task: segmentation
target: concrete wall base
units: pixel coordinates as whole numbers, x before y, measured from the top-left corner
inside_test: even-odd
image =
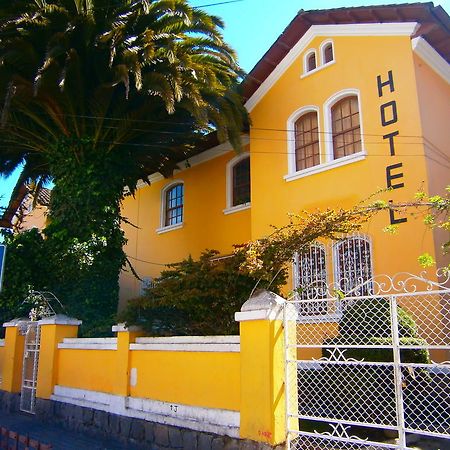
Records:
[[[11,393],[4,391],[0,390],[0,411],[15,413],[20,411],[20,393]]]
[[[66,429],[87,434],[94,437],[103,438],[114,438],[125,444],[130,443],[137,444],[141,449],[157,450],[285,450],[285,445],[274,446],[249,440],[244,440],[151,422],[140,419],[121,416],[103,411],[51,400],[36,399],[36,420],[59,425]],[[20,394],[11,394],[0,390],[0,411],[11,412],[19,412]]]

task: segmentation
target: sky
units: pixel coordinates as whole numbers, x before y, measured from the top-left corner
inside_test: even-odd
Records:
[[[413,2],[414,0],[395,1],[390,0],[250,0],[242,0],[231,3],[220,4],[203,8],[208,12],[222,18],[225,23],[224,35],[226,40],[237,52],[241,67],[246,71],[250,71],[295,16],[299,10],[326,9],[341,7],[404,3]],[[17,178],[17,173],[7,179],[0,177],[0,206],[5,206],[9,199],[11,191]],[[202,6],[226,1],[228,0],[190,0],[191,6]],[[450,14],[450,0],[434,1],[435,6],[440,5]]]

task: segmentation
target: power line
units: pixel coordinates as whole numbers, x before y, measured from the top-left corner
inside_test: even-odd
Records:
[[[163,264],[165,263],[160,263],[144,260],[132,256],[125,254],[126,257],[136,261],[150,264],[160,266],[165,266],[165,267],[170,265],[174,263],[169,263]]]
[[[206,4],[194,6],[189,6],[193,9],[197,9],[223,5],[240,2],[245,1],[243,0],[227,0],[229,1],[224,1]],[[87,10],[92,11],[98,11],[102,10],[115,9],[121,10],[124,8],[120,5],[110,3],[109,5],[101,7],[92,7]]]
[[[102,121],[107,120],[121,122],[128,121],[138,123],[149,123],[163,125],[192,125],[192,122],[161,121],[148,119],[139,119],[107,117],[90,115],[74,114],[52,113],[53,115],[63,117],[69,117],[89,119],[97,119]],[[278,128],[258,127],[251,126],[251,130],[284,132],[295,132],[295,129]],[[422,135],[399,135],[395,137],[422,138]],[[362,136],[383,137],[383,134],[377,134],[363,133]],[[332,131],[317,131],[316,134],[332,134]],[[41,115],[50,116],[50,113],[43,112],[35,114]],[[143,131],[147,131],[140,129],[130,128],[130,130]],[[115,127],[119,129],[121,127]]]

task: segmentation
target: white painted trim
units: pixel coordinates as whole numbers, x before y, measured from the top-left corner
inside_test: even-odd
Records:
[[[255,310],[240,312],[235,312],[235,321],[239,322],[261,320],[282,320],[282,307],[277,307],[269,310]]]
[[[18,327],[22,324],[30,322],[30,320],[25,318],[22,318],[18,319],[14,319],[8,322],[3,323],[3,327],[5,328],[12,327]]]
[[[229,152],[234,151],[232,146],[229,141],[228,141],[211,148],[177,164],[183,169],[178,169],[174,171],[174,175],[184,171],[191,167],[193,167],[211,160],[224,155]],[[155,173],[148,177],[150,183],[154,183],[160,181],[164,179],[164,176],[159,173]],[[247,146],[250,142],[250,138],[248,134],[241,135],[242,146]],[[142,180],[139,180],[137,184],[137,188],[141,188],[149,185]]]
[[[207,408],[133,397],[125,397],[94,391],[90,391],[60,386],[56,385],[51,400],[63,402],[104,411],[123,416],[137,418],[158,423],[229,436],[239,438],[240,412],[213,408]]]
[[[141,331],[141,328],[138,326],[126,326],[126,324],[124,323],[120,323],[113,326],[112,327],[112,332],[118,333],[119,332],[132,332]]]
[[[175,230],[182,228],[183,228],[184,222],[181,223],[163,227],[156,229],[156,233],[159,234],[160,234]],[[184,211],[183,212],[184,214]]]
[[[211,352],[226,353],[231,352],[235,353],[240,351],[240,336],[175,336],[171,337],[143,337],[137,338],[135,343],[130,344],[130,350],[159,351],[197,352]]]
[[[159,337],[140,337],[136,338],[136,343],[143,344],[170,344],[174,343],[179,344],[218,344],[222,343],[231,344],[240,344],[240,335],[218,335],[216,336],[181,336]]]
[[[130,344],[130,350],[137,351],[153,351],[176,352],[203,352],[226,353],[240,353],[240,344],[167,344],[169,343],[163,344],[154,343],[152,344],[138,344]]]
[[[243,160],[250,157],[250,152],[243,152],[230,160],[226,165],[226,209],[223,211],[225,215],[238,210],[234,208],[238,208],[242,206],[250,205],[250,202],[244,204],[238,205],[233,206],[233,170],[234,166]]]
[[[335,48],[334,43],[332,39],[326,39],[321,43],[319,48],[320,58],[321,67],[324,67],[336,62]],[[333,59],[329,62],[325,62],[325,55],[324,53],[325,47],[329,45],[330,43],[332,48]]]
[[[303,75],[316,71],[320,64],[320,62],[318,58],[317,51],[314,49],[308,49],[305,53],[303,57]],[[315,61],[316,65],[314,69],[309,70],[309,66],[308,61],[309,57],[313,54],[315,55]]]
[[[360,126],[361,142],[361,147],[362,151],[357,153],[364,153],[365,146],[364,141],[363,113],[362,108],[360,90],[353,88],[346,88],[335,93],[326,100],[323,106],[324,116],[324,131],[325,151],[325,161],[330,162],[334,160],[333,153],[333,143],[332,124],[331,109],[337,102],[346,97],[351,96],[357,96],[358,102]],[[340,160],[347,157],[339,158]]]
[[[180,179],[176,179],[167,183],[161,190],[160,197],[160,227],[155,231],[159,234],[181,228],[184,222],[185,208],[185,195],[184,180]],[[166,193],[171,189],[180,184],[183,185],[183,213],[182,222],[177,224],[169,225],[165,225],[166,216]]]
[[[410,36],[414,34],[418,26],[417,22],[406,22],[404,23],[385,23],[363,24],[320,25],[312,25],[308,30],[264,81],[255,92],[247,101],[245,106],[250,113],[258,103],[298,57],[308,46],[313,39],[318,36],[330,37],[337,36]]]
[[[251,203],[249,202],[250,203],[246,203],[239,205],[227,208],[223,210],[223,213],[226,215],[241,211],[246,210],[251,208]]]
[[[98,350],[117,350],[117,338],[64,338],[62,343],[58,343],[58,349],[65,349]]]
[[[296,157],[295,134],[295,123],[301,116],[310,112],[316,112],[317,116],[318,123],[319,143],[319,147],[320,161],[323,162],[322,145],[321,127],[320,114],[319,108],[315,105],[307,105],[298,109],[292,113],[289,117],[287,121],[287,125],[288,163],[288,174],[296,174]]]
[[[296,172],[292,174],[285,175],[283,178],[288,182],[312,175],[332,169],[354,163],[366,159],[367,153],[364,151],[355,153],[332,161],[309,168]]]
[[[78,326],[82,324],[82,321],[63,315],[56,315],[46,318],[42,319],[38,321],[38,325],[63,325]]]
[[[117,349],[117,345],[111,344],[71,344],[59,343],[58,345],[58,349],[84,350],[109,350],[116,351]]]
[[[335,64],[336,61],[333,60],[328,63],[318,66],[313,70],[309,72],[305,73],[300,76],[301,79],[303,79],[324,69]]]
[[[117,338],[112,337],[114,338],[65,338],[63,339],[63,343],[72,344],[115,344],[117,343]]]
[[[0,339],[0,347],[4,347],[5,345],[5,339]]]
[[[428,64],[431,68],[433,70],[449,84],[450,84],[450,65],[423,37],[417,37],[411,40],[412,48],[414,52]]]

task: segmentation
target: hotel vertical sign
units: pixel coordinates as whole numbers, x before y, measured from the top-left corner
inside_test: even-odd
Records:
[[[391,94],[395,94],[395,87],[393,73],[390,69],[387,74],[383,79],[381,75],[377,76],[378,97],[386,101],[380,105],[380,116],[381,124],[384,130],[383,139],[389,142],[390,157],[396,156],[395,138],[399,135],[398,124],[397,126],[398,118],[397,103]],[[402,189],[405,185],[402,180],[404,176],[402,169],[404,165],[400,162],[386,166],[386,187],[390,189]],[[407,217],[395,217],[395,211],[390,210],[390,224],[397,224],[407,222]]]

